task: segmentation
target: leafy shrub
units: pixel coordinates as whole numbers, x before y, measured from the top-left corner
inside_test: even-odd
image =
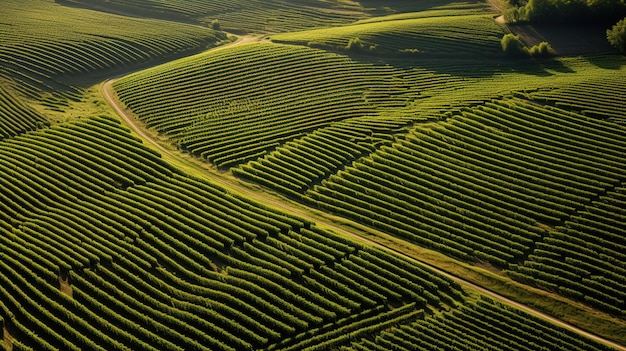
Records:
[[[516,8],[518,7],[512,7],[505,10],[503,14],[505,23],[517,23],[524,22],[528,20],[526,14],[525,7],[521,6],[523,7]]]
[[[210,27],[215,30],[221,30],[221,26],[218,19],[215,19],[210,22]]]
[[[351,38],[345,48],[350,51],[357,51],[355,52],[361,51],[364,49],[365,45],[358,37],[356,38]]]
[[[528,49],[526,48],[524,44],[520,41],[519,36],[509,33],[504,36],[501,40],[502,49],[505,54],[510,57],[524,57],[529,55]]]
[[[529,49],[523,44],[519,38],[520,37],[510,33],[504,36],[501,40],[501,45],[504,52],[506,56],[513,57],[546,57],[551,55],[555,53],[554,49],[551,46],[548,42],[542,42],[537,45],[535,45]]]
[[[539,44],[534,46],[530,48],[528,52],[531,57],[546,57],[551,55],[555,53],[553,49],[549,43],[544,41]]]
[[[505,21],[509,23],[527,22],[528,21],[536,23],[606,23],[610,23],[626,15],[626,3],[621,0],[528,0],[525,6],[515,7],[510,0],[509,4],[513,6],[504,12]]]
[[[616,23],[612,28],[606,31],[607,38],[610,44],[617,49],[622,53],[626,54],[626,17]]]

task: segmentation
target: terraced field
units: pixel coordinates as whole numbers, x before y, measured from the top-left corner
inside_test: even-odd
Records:
[[[485,8],[480,6],[475,7],[471,6],[466,11],[458,10],[449,12],[445,10],[435,11],[424,17],[410,18],[399,16],[376,18],[376,23],[372,20],[338,28],[316,29],[304,32],[294,32],[270,36],[272,40],[279,43],[299,44],[342,51],[350,51],[367,55],[420,56],[446,56],[455,55],[461,52],[465,55],[494,56],[501,56],[500,40],[502,33],[502,28],[497,25],[489,15],[485,15]],[[358,37],[359,45],[353,43]],[[478,10],[482,14],[475,14]]]
[[[352,342],[372,343],[371,336],[395,326],[429,321],[436,309],[454,310],[465,305],[466,295],[456,283],[433,272],[382,251],[365,247],[317,228],[311,223],[282,214],[233,196],[208,183],[180,174],[129,135],[116,121],[103,117],[59,126],[4,141],[0,145],[1,178],[2,195],[0,262],[3,268],[0,305],[5,328],[11,337],[13,349],[29,348],[45,350],[100,349],[248,349],[291,350],[328,348]],[[608,349],[571,336],[580,349]],[[440,343],[447,342],[445,334],[439,335]],[[507,310],[495,308],[497,315]]]
[[[546,109],[518,100],[492,102],[466,110],[444,122],[430,127],[418,127],[391,146],[386,146],[330,177],[305,195],[311,202],[418,243],[441,251],[464,260],[485,260],[496,266],[531,273],[524,267],[534,262],[511,266],[545,251],[544,245],[552,244],[552,250],[573,250],[572,254],[552,255],[551,259],[559,261],[575,253],[589,252],[590,241],[556,242],[561,230],[551,231],[553,226],[579,227],[571,223],[580,221],[578,212],[590,202],[605,194],[614,194],[614,187],[620,188],[626,164],[626,133],[612,124],[598,121],[555,108]],[[600,246],[617,247],[593,253],[594,258],[602,254],[609,271],[619,271],[625,262],[617,249],[626,243],[618,233],[621,217],[617,211],[616,227],[608,229],[608,223],[592,222],[583,230],[588,236],[598,237],[600,228],[607,228],[610,241]],[[606,272],[594,274],[594,279],[606,282],[599,290],[612,295],[607,310],[621,315],[624,308],[624,297],[614,288],[623,281]],[[566,271],[577,274],[577,268],[565,266],[555,274],[562,278]],[[587,295],[579,285],[579,297],[588,300],[599,295]]]
[[[594,117],[611,121],[622,125],[626,124],[626,110],[623,104],[617,103],[625,92],[625,87],[623,81],[619,75],[615,75],[602,80],[594,79],[590,79],[577,84],[548,91],[536,91],[520,95],[525,98],[540,103],[554,106],[569,110],[575,111],[584,115]]]
[[[42,115],[26,105],[19,99],[6,89],[0,85],[0,140],[4,138],[14,136],[49,124],[48,120]]]
[[[215,1],[189,0],[157,0],[149,2],[134,0],[92,1],[78,0],[65,0],[61,3],[90,8],[104,9],[113,12],[129,13],[158,18],[181,20],[186,22],[208,24],[216,18],[223,29],[232,32],[260,33],[289,31],[322,26],[335,26],[349,23],[356,18],[368,18],[373,6],[365,8],[356,2],[348,1],[327,2],[310,0],[289,1],[279,0],[263,1],[259,0]]]
[[[484,261],[506,271],[517,280],[533,283],[517,270],[529,271],[524,263],[545,240],[551,240],[552,228],[567,222],[584,206],[622,182],[626,155],[625,132],[614,124],[601,120],[617,121],[624,117],[619,100],[623,79],[612,71],[575,58],[538,65],[522,63],[517,72],[496,71],[485,74],[474,61],[489,51],[474,42],[475,51],[468,50],[464,77],[443,63],[436,70],[400,65],[397,60],[371,64],[371,58],[349,57],[302,46],[262,44],[242,46],[234,50],[200,56],[128,77],[115,84],[121,100],[151,127],[171,137],[179,147],[224,168],[231,168],[235,175],[279,191],[291,197],[468,262]],[[271,36],[273,40],[339,49],[343,39],[361,36],[367,44],[386,43],[382,55],[401,50],[383,32],[394,32],[397,38],[412,38],[405,28],[424,29],[435,23],[442,32],[463,33],[462,23],[487,20],[484,16],[469,15],[457,9],[450,19],[426,16],[392,17],[333,30],[318,30]],[[613,296],[601,309],[621,316],[625,306],[623,296],[616,292],[622,281],[605,275],[594,279],[608,282],[604,288],[567,294],[598,307],[601,294]],[[614,251],[608,265],[618,270],[624,262]],[[454,48],[454,37],[438,34],[437,39]],[[274,107],[254,99],[260,95],[271,96]],[[606,82],[603,93],[591,98],[601,82]],[[537,285],[552,289],[560,286],[537,281]],[[525,86],[518,85],[517,79],[525,79]],[[570,70],[582,70],[573,78]],[[237,57],[236,73],[231,63]],[[424,42],[416,33],[415,42]]]
[[[341,350],[434,350],[452,348],[459,350],[571,350],[580,348],[597,349],[604,349],[603,345],[582,343],[576,336],[566,331],[552,330],[552,326],[529,315],[493,301],[486,297],[474,303],[436,317],[428,318],[409,324],[400,326],[384,332],[374,340],[363,340]],[[512,332],[504,337],[501,331],[505,330]]]
[[[360,64],[345,57],[314,49],[266,44],[251,44],[237,47],[230,50],[204,54],[174,64],[160,66],[154,70],[137,73],[114,83],[120,99],[149,126],[171,137],[180,148],[225,168],[253,159],[285,142],[302,136],[309,131],[330,126],[333,122],[350,120],[373,115],[378,104],[391,107],[404,105],[407,98],[401,95],[410,88],[406,86],[393,87],[393,82],[384,80],[391,74],[391,67]],[[378,95],[376,89],[387,90],[384,84],[399,91],[397,96]],[[404,122],[400,121],[391,124],[396,127]],[[389,123],[382,122],[381,126],[386,129]]]
[[[486,4],[427,1],[418,4],[396,3],[298,1],[240,2],[155,0],[141,4],[135,0],[85,1],[6,1],[0,20],[0,318],[3,331],[0,350],[608,350],[625,349],[498,301],[416,260],[443,257],[478,273],[485,266],[506,285],[530,292],[522,283],[555,293],[543,306],[546,311],[623,344],[626,327],[624,287],[626,132],[623,126],[624,58],[614,55],[511,62],[499,54],[499,39],[504,33]],[[170,62],[114,80],[112,84],[124,109],[173,146],[162,155],[149,147],[156,137],[139,138],[122,124],[90,85],[136,67],[220,44],[227,34],[207,28],[213,19],[232,32],[274,33],[269,41],[235,45]],[[408,256],[357,238],[361,232],[372,239],[385,238]],[[255,202],[234,190],[244,187],[269,204]],[[556,300],[575,306],[576,313],[549,307]],[[540,299],[550,295],[535,293],[526,299]],[[65,113],[81,117],[55,120]],[[331,29],[302,29],[343,24]],[[225,188],[210,182],[218,176]],[[180,154],[192,154],[199,163]]]
[[[417,267],[391,270],[378,267],[378,261],[391,259],[386,253],[366,248],[319,230],[309,223],[271,211],[232,196],[209,184],[181,175],[134,139],[113,120],[96,118],[82,123],[64,125],[2,142],[2,210],[1,215],[2,313],[13,338],[36,349],[118,349],[124,346],[139,349],[175,349],[179,347],[198,349],[236,349],[266,346],[279,342],[284,346],[290,343],[288,339],[315,327],[356,323],[372,328],[392,315],[408,321],[417,318],[415,311],[432,306],[443,306],[463,298],[459,287],[429,271]],[[389,273],[388,281],[373,282],[368,276]],[[413,286],[411,291],[398,284],[400,280]],[[388,303],[399,307],[390,311]],[[6,182],[10,173],[12,182]]]
[[[40,98],[43,92],[53,93],[52,101],[67,99],[75,100],[80,99],[81,92],[75,84],[81,84],[80,80],[96,73],[114,72],[117,68],[131,67],[147,61],[172,57],[182,52],[192,52],[213,46],[220,40],[219,35],[211,29],[169,22],[117,16],[60,6],[51,1],[35,0],[16,1],[16,0],[3,1],[3,14],[0,18],[0,79],[11,83],[14,89],[30,98]]]

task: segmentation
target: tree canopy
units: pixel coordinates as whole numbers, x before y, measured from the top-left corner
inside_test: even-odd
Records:
[[[617,49],[622,53],[626,54],[626,18],[624,18],[617,22],[611,29],[607,30],[607,38],[610,44]]]

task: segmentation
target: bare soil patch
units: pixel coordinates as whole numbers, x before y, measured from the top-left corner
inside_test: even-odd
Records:
[[[5,349],[8,351],[12,351],[13,349],[13,338],[6,327],[5,325],[3,328],[3,340],[1,340],[4,344]]]
[[[550,231],[554,230],[554,227],[544,223],[537,222],[536,225],[540,228],[545,230]]]
[[[71,298],[73,297],[73,290],[71,285],[69,282],[69,272],[64,279],[63,274],[59,274],[58,277],[60,288],[61,293],[65,294]]]

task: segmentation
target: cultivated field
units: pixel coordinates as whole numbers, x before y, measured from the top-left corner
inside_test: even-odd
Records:
[[[502,53],[499,39],[509,30],[493,20],[496,15],[488,4],[426,1],[414,5],[360,1],[87,1],[5,1],[0,24],[0,322],[3,328],[1,350],[624,350],[626,329],[626,128],[624,57],[614,54],[513,60]],[[504,300],[498,292],[545,312],[555,320]],[[132,121],[126,125],[108,103]],[[497,292],[480,292],[470,282]]]

